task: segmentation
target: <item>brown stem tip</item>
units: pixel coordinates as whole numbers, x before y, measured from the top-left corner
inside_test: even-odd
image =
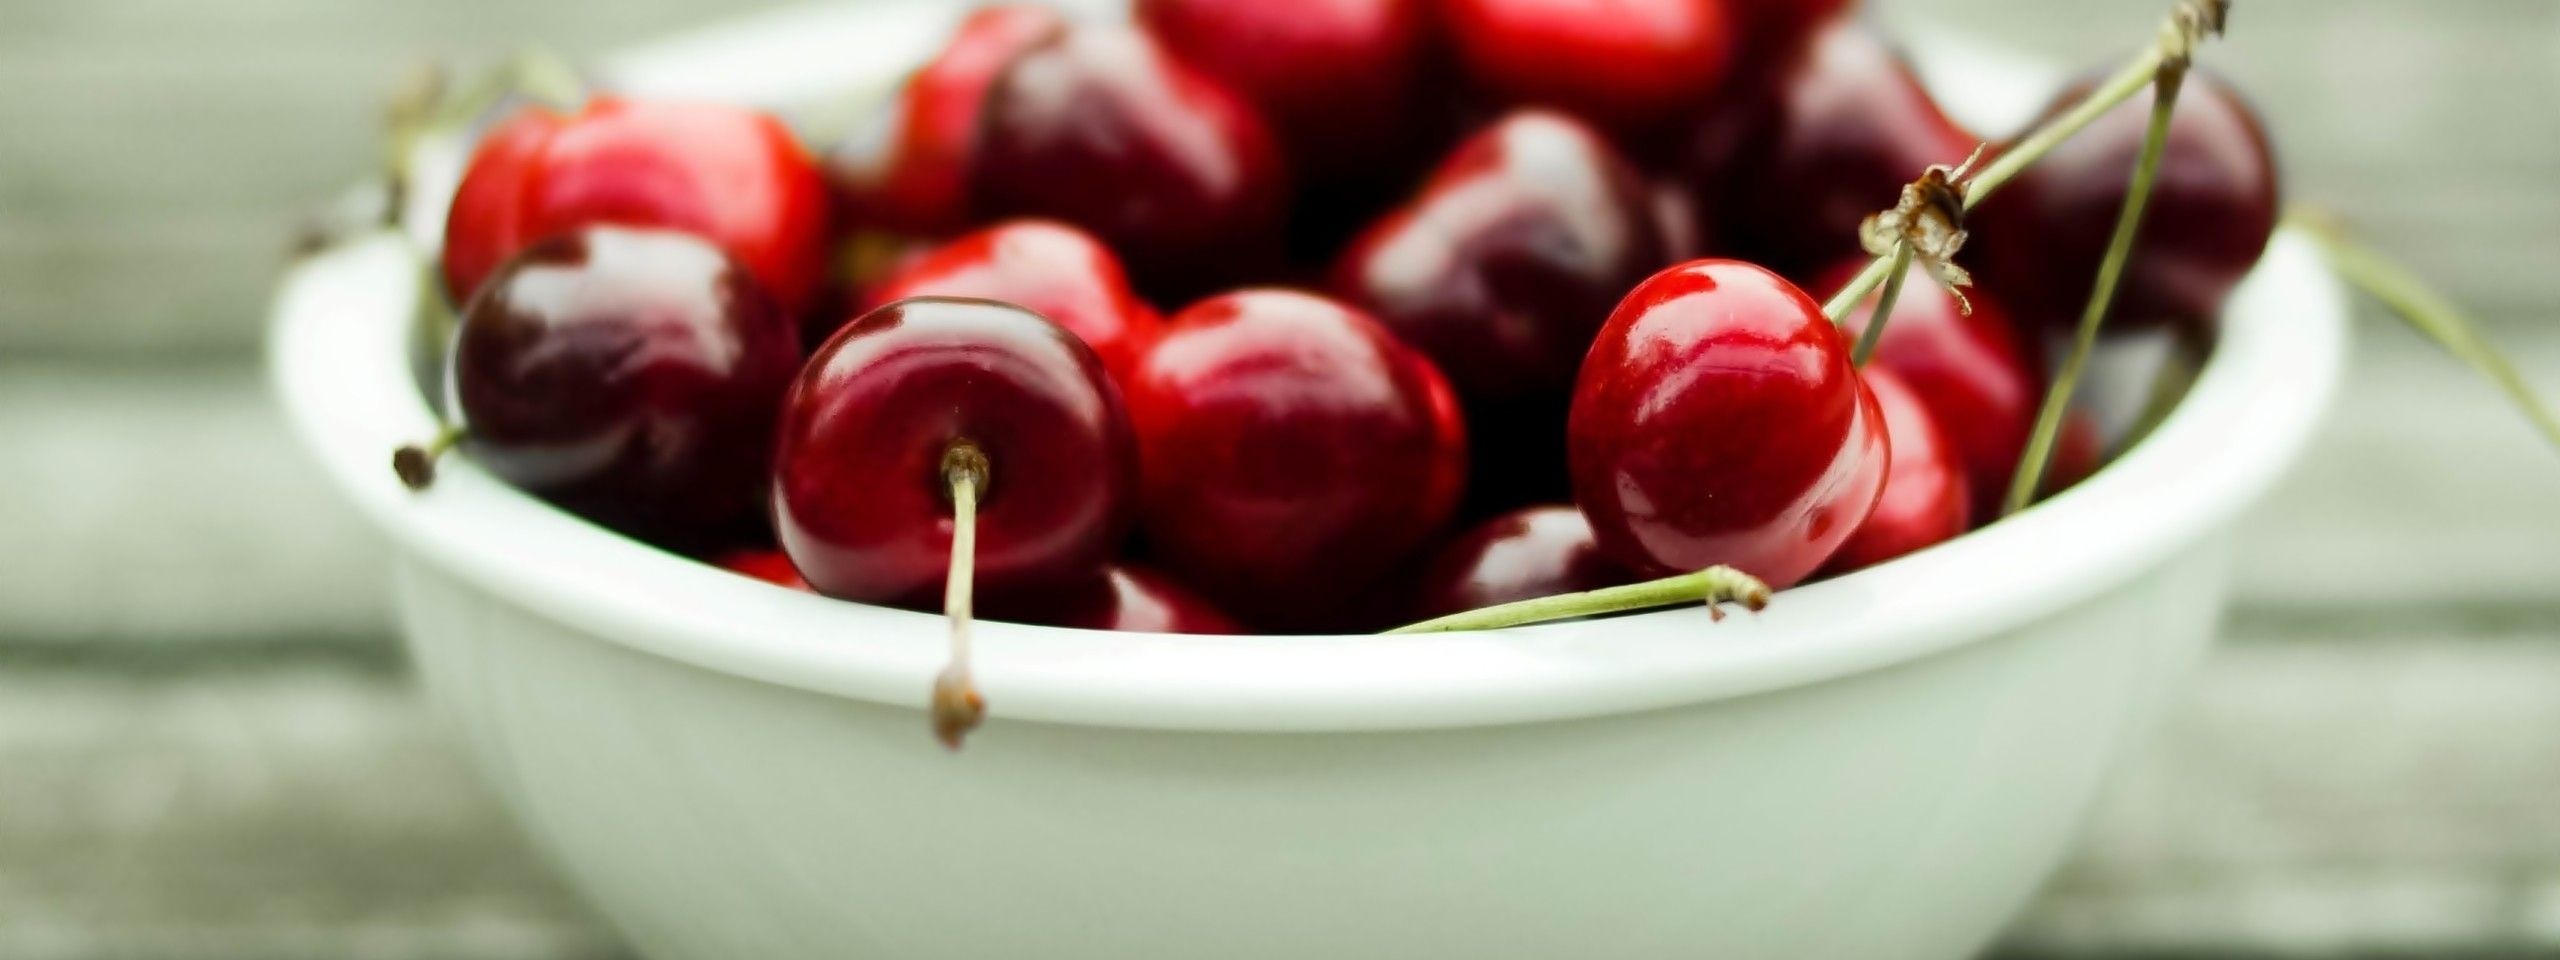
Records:
[[[947,748],[955,752],[962,748],[967,736],[982,724],[987,713],[985,700],[965,673],[947,670],[938,676],[932,690],[931,719],[934,735]]]
[[[397,448],[392,458],[392,467],[404,485],[414,491],[424,491],[432,485],[435,475],[435,456],[426,446],[411,444]]]

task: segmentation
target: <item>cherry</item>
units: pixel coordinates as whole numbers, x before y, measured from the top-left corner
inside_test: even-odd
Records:
[[[778,549],[754,549],[735,551],[723,556],[717,561],[717,565],[731,572],[798,591],[815,592],[792,564],[786,553]]]
[[[1148,36],[1126,26],[1087,24],[1056,31],[1021,53],[990,87],[971,184],[977,212],[984,217],[1038,216],[1063,220],[1090,230],[1124,255],[1142,283],[1153,291],[1192,292],[1254,272],[1277,259],[1288,190],[1286,171],[1271,131],[1252,107],[1223,86],[1174,59]]]
[[[1137,0],[1136,17],[1152,35],[1190,65],[1224,83],[1261,109],[1282,137],[1290,157],[1301,172],[1330,174],[1356,170],[1400,152],[1418,129],[1432,34],[1428,0]]]
[[[1931,165],[1961,163],[1976,146],[1976,138],[1949,119],[1931,98],[1903,56],[1866,26],[1845,20],[1816,34],[1790,61],[1757,80],[1755,87],[1708,114],[1693,136],[1679,170],[1723,246],[1789,276],[1803,276],[1860,251],[1857,228],[1866,217],[1893,206],[1903,186]]]
[[[1001,619],[1080,629],[1183,634],[1241,634],[1244,630],[1203,598],[1158,571],[1114,563],[1092,578],[1070,587],[1003,606],[990,606],[990,614]]]
[[[1744,24],[1747,39],[1742,54],[1745,61],[1784,60],[1812,35],[1831,23],[1840,19],[1854,6],[1855,0],[1729,0],[1728,6],[1735,18]]]
[[[784,308],[796,314],[810,307],[822,275],[828,235],[827,195],[821,175],[789,130],[771,117],[739,107],[633,100],[599,96],[570,116],[537,106],[523,109],[493,130],[477,149],[454,198],[447,220],[443,268],[446,293],[457,303],[465,303],[500,264],[537,241],[590,224],[675,229],[703,236],[738,260]]]
[[[2074,410],[2067,413],[2056,439],[2051,461],[2043,478],[2041,494],[2048,497],[2074,486],[2092,476],[2103,465],[2106,444],[2103,434],[2094,416],[2084,410]]]
[[[1590,525],[1578,509],[1566,504],[1526,508],[1489,519],[1441,549],[1424,572],[1409,619],[1422,620],[1514,601],[1592,590],[1632,582],[1633,576],[1598,550]]]
[[[1994,516],[2031,434],[2043,391],[2043,379],[2034,355],[2024,346],[2006,310],[1981,290],[1968,291],[1971,314],[1948,291],[1914,268],[1903,286],[1892,317],[1875,348],[1870,365],[1892,371],[1936,417],[1948,443],[1954,447],[1972,491],[1969,500],[1975,516]],[[1825,271],[1815,289],[1837,290],[1867,265],[1863,258]],[[1873,295],[1846,317],[1843,331],[1854,339],[1863,333],[1871,319]]]
[[[1548,111],[1521,111],[1468,139],[1440,166],[1410,204],[1388,214],[1346,250],[1333,271],[1332,289],[1348,302],[1367,309],[1401,339],[1431,356],[1467,403],[1476,451],[1476,498],[1503,508],[1524,500],[1563,498],[1562,416],[1576,372],[1595,332],[1624,291],[1668,262],[1650,190],[1637,171],[1595,132],[1569,117]]]
[[[494,273],[466,307],[448,363],[449,402],[464,427],[459,440],[478,463],[502,479],[588,518],[650,542],[686,548],[714,545],[754,525],[777,411],[801,355],[793,324],[736,261],[701,239],[679,232],[599,226],[562,234],[536,244]],[[408,449],[394,461],[415,487],[428,482],[434,450]]]
[[[1603,551],[1641,576],[1663,576],[1727,564],[1780,590],[1814,572],[1866,519],[1883,486],[1888,443],[1876,402],[1849,361],[1849,345],[1808,296],[1773,272],[1738,260],[1699,260],[1671,268],[1636,286],[1603,327],[1585,361],[1571,408],[1568,436],[1574,491]]]
[[[1542,105],[1566,110],[1622,132],[1640,131],[1708,101],[1725,79],[1737,48],[1736,25],[1728,21],[1725,3],[1696,0],[1441,0],[1440,12],[1462,68],[1473,83],[1509,103]]]
[[[1969,530],[1972,494],[1962,455],[1920,393],[1886,367],[1871,365],[1861,372],[1882,414],[1889,445],[1889,467],[1884,488],[1871,513],[1825,565],[1825,571],[1841,573],[1862,569],[1951,539]]]
[[[1052,221],[1022,220],[998,224],[961,237],[925,253],[900,267],[871,292],[877,303],[922,296],[975,297],[1014,303],[1052,320],[1090,345],[1116,383],[1122,381],[1162,322],[1154,309],[1136,296],[1116,255],[1085,231]]]
[[[2268,140],[2254,111],[2227,82],[2205,71],[2191,72],[2177,101],[2154,189],[2112,306],[2107,329],[2121,331],[2170,324],[2210,326],[2226,296],[2256,264],[2275,227],[2279,203],[2276,173]],[[2007,299],[2029,323],[2070,328],[2083,311],[2145,138],[2153,94],[2147,88],[2054,150],[1979,208],[1971,219],[1982,284]],[[2076,103],[2096,84],[2085,78],[2059,95],[2047,115]]]
[[[988,92],[997,75],[1028,47],[1065,27],[1064,18],[1046,6],[1014,4],[985,7],[968,16],[941,52],[909,78],[888,110],[874,115],[852,138],[829,151],[826,166],[852,220],[874,228],[914,234],[941,234],[963,227],[969,216],[968,174],[973,165]]]
[[[1318,296],[1278,290],[1247,290],[1207,299],[1177,314],[1125,384],[1141,454],[1142,528],[1156,558],[1228,610],[1259,626],[1299,629],[1324,624],[1435,534],[1454,512],[1465,481],[1465,435],[1454,396],[1432,363],[1357,310]]]

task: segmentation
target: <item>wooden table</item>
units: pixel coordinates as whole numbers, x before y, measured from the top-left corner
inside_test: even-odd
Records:
[[[673,1],[0,0],[0,538],[16,556],[0,577],[0,956],[15,958],[560,958],[621,956],[615,940],[535,865],[410,688],[382,606],[382,546],[337,504],[286,440],[256,374],[258,325],[291,219],[367,162],[372,105],[413,56],[492,53],[528,37],[589,51],[751,6]],[[2004,948],[2015,956],[2505,956],[2560,952],[2560,464],[2486,389],[2415,340],[2369,317],[2346,395],[2305,469],[2249,521],[2231,638],[2094,824],[2086,848]],[[2479,309],[2547,388],[2560,385],[2560,5],[2544,0],[2241,0],[2231,42],[2208,53],[2273,114],[2295,194],[2338,208]],[[1883,0],[1893,21],[1932,19],[2094,64],[2146,34],[2161,5],[2150,0]]]

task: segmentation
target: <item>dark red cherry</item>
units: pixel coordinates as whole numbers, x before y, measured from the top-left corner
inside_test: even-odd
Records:
[[[1972,516],[1969,483],[1961,456],[1920,394],[1889,369],[1872,364],[1861,372],[1880,409],[1889,443],[1889,467],[1883,492],[1868,517],[1830,559],[1824,569],[1838,574],[1861,569],[1949,540],[1968,531]]]
[[[1429,0],[1138,0],[1135,15],[1146,30],[1188,64],[1222,82],[1259,108],[1279,133],[1299,171],[1341,173],[1400,152],[1418,130],[1431,36]]]
[[[2278,211],[2278,180],[2268,140],[2255,113],[2228,83],[2208,72],[2191,73],[2178,99],[2155,188],[2111,310],[2108,330],[2126,330],[2169,323],[2211,323],[2228,294],[2256,263],[2272,234]],[[1972,251],[1983,286],[2002,296],[2029,323],[2069,328],[2082,314],[2147,131],[2151,96],[2148,88],[2055,149],[1989,200],[1971,217]],[[2047,115],[2081,100],[2096,81],[2084,78],[2058,97]]]
[[[2044,473],[2041,495],[2048,497],[2077,485],[2095,474],[2104,462],[2106,441],[2094,416],[2083,410],[2073,410],[2067,413],[2054,445],[2051,461]]]
[[[1088,24],[1057,31],[1016,58],[991,87],[972,183],[976,211],[983,217],[1035,216],[1063,220],[1092,231],[1125,257],[1133,271],[1150,291],[1198,291],[1263,268],[1278,258],[1288,181],[1273,135],[1255,109],[1223,86],[1173,58],[1147,35],[1127,26]]]
[[[920,604],[940,595],[949,569],[955,522],[949,475],[954,458],[973,454],[984,464],[977,516],[975,579],[979,593],[990,597],[1042,589],[1093,576],[1121,543],[1133,515],[1134,449],[1121,403],[1092,350],[1059,326],[1021,307],[980,300],[928,298],[892,302],[855,321],[816,353],[790,388],[775,449],[773,516],[781,544],[813,587],[828,595],[874,603]]]
[[[1735,19],[1743,23],[1745,40],[1742,56],[1745,61],[1781,62],[1809,38],[1850,11],[1856,0],[1729,0],[1729,7]]]
[[[1346,251],[1333,270],[1332,289],[1343,299],[1370,312],[1406,342],[1432,358],[1465,400],[1476,445],[1476,499],[1495,508],[1566,497],[1561,421],[1577,370],[1594,334],[1626,290],[1668,262],[1650,190],[1636,170],[1593,130],[1564,115],[1545,110],[1513,114],[1469,139],[1436,171],[1411,203],[1388,214]]]
[[[1980,290],[1967,291],[1973,310],[1968,316],[1952,295],[1916,268],[1908,276],[1870,366],[1891,370],[1937,417],[1947,440],[1957,452],[1972,490],[1971,505],[1976,516],[1994,516],[2030,434],[2044,390],[2040,365],[2020,339],[2010,315],[1993,297]],[[1813,290],[1838,290],[1868,264],[1862,259],[1828,270]],[[1843,331],[1854,340],[1865,331],[1875,298],[1871,296],[1846,319]]]
[[[1556,107],[1624,132],[1663,122],[1709,101],[1726,78],[1736,52],[1737,34],[1721,0],[1440,0],[1440,14],[1464,72],[1475,85],[1507,103]]]
[[[1160,572],[1114,563],[1092,579],[1036,597],[987,608],[990,618],[1081,629],[1180,634],[1239,634],[1245,631],[1205,599]]]
[[[1976,146],[1976,138],[1945,116],[1901,54],[1864,25],[1844,20],[1817,35],[1787,63],[1756,79],[1753,87],[1706,114],[1681,165],[1683,176],[1722,247],[1790,276],[1806,276],[1860,250],[1856,230],[1866,217],[1895,205],[1901,189],[1931,165],[1962,163]]]
[[[873,298],[880,303],[920,296],[969,297],[1003,301],[1033,310],[1075,334],[1094,350],[1117,383],[1135,363],[1139,349],[1152,338],[1162,322],[1155,310],[1136,295],[1117,256],[1088,233],[1054,221],[1022,220],[998,224],[955,239],[908,262],[874,289]]]
[[[456,303],[465,302],[497,267],[532,243],[593,224],[682,230],[708,239],[742,264],[785,309],[797,314],[811,305],[823,272],[828,236],[828,196],[818,169],[788,129],[768,115],[732,106],[631,100],[599,96],[573,115],[530,106],[495,128],[476,150],[449,210],[442,264],[446,291]]]
[[[1606,323],[1585,361],[1572,406],[1568,436],[1574,492],[1604,552],[1642,576],[1662,576],[1727,564],[1781,589],[1812,573],[1866,520],[1884,483],[1887,455],[1885,428],[1874,399],[1849,361],[1849,345],[1809,297],[1773,272],[1738,260],[1700,260],[1667,269],[1635,288]]]
[[[801,358],[794,324],[738,263],[698,237],[673,231],[591,227],[541,241],[496,271],[467,305],[449,362],[449,405],[464,426],[463,449],[492,474],[583,516],[650,542],[686,549],[715,545],[755,526],[779,402]]]
[[[1565,505],[1526,508],[1489,519],[1441,549],[1425,570],[1409,618],[1415,621],[1521,600],[1597,589],[1632,582],[1634,576],[1599,551],[1588,522],[1577,508]]]
[[[969,218],[968,184],[989,89],[997,75],[1027,48],[1065,26],[1064,18],[1046,6],[1008,4],[980,8],[964,20],[945,48],[907,80],[888,109],[871,117],[853,137],[828,152],[826,167],[852,220],[870,228],[917,234],[942,234],[963,227]]]
[[[1438,532],[1456,508],[1465,477],[1465,436],[1455,398],[1432,363],[1359,311],[1328,299],[1279,290],[1250,290],[1210,298],[1177,314],[1126,385],[1142,459],[1143,529],[1157,561],[1251,624],[1294,629],[1326,622]]]
[[[792,564],[787,554],[780,549],[755,549],[735,551],[720,558],[717,565],[734,573],[799,591],[814,592]]]

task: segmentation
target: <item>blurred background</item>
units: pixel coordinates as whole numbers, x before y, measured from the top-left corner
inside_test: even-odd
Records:
[[[625,955],[609,933],[544,874],[412,690],[385,611],[384,552],[291,445],[263,386],[260,351],[266,301],[297,219],[368,169],[380,102],[417,59],[493,56],[528,40],[583,55],[708,20],[781,4],[759,0],[0,0],[0,538],[11,554],[0,570],[0,958],[598,958]],[[2008,957],[2560,956],[2560,459],[2466,371],[2368,310],[2354,371],[2309,463],[2249,522],[2228,641],[2093,824],[2084,850],[2002,948]],[[2277,135],[2292,197],[2330,206],[2473,308],[2542,385],[2560,387],[2560,4],[2547,0],[2242,0],[2228,41],[2204,56],[2254,95]],[[2164,5],[2152,0],[1872,0],[1887,22],[1939,22],[2074,64],[2110,62],[2149,34]]]

